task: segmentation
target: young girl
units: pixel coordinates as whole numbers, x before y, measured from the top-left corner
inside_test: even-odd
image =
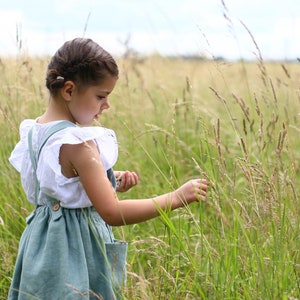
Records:
[[[138,176],[133,172],[113,172],[112,168],[117,159],[118,150],[116,137],[112,130],[91,125],[94,120],[99,118],[102,112],[110,107],[108,97],[113,90],[118,78],[118,68],[112,56],[91,39],[77,38],[65,43],[52,57],[47,70],[46,85],[50,92],[49,104],[44,114],[34,120],[24,120],[20,126],[20,140],[11,154],[10,162],[21,173],[21,181],[29,201],[37,207],[27,219],[27,226],[20,241],[19,250],[8,299],[117,299],[121,298],[121,287],[125,277],[125,267],[127,243],[114,240],[111,226],[116,226],[143,222],[159,215],[159,210],[176,209],[193,202],[205,199],[208,183],[205,179],[196,179],[188,181],[176,190],[153,198],[119,201],[115,191],[125,192],[138,183]],[[117,184],[115,175],[121,178]]]

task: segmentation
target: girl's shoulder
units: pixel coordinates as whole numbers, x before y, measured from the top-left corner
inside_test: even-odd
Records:
[[[49,144],[79,144],[88,141],[94,141],[98,144],[107,144],[111,147],[117,145],[117,140],[115,132],[111,129],[103,127],[95,126],[87,127],[73,126],[69,126],[71,127],[66,127],[52,135],[49,139]]]
[[[117,144],[117,141],[115,133],[112,129],[107,128],[98,126],[83,127],[75,125],[72,126],[70,122],[70,126],[63,127],[62,129],[52,134],[49,138],[53,143],[59,143],[76,144],[91,140],[100,141],[98,140],[105,141],[112,143]],[[21,122],[20,127],[20,139],[26,139],[28,135],[29,129],[33,128],[36,139],[39,140],[44,137],[51,128],[62,122],[63,121],[55,121],[43,124],[37,123],[36,120],[30,119],[26,119]]]
[[[98,147],[103,164],[106,170],[112,167],[115,163],[117,159],[118,153],[118,144],[116,136],[114,130],[103,127],[95,126],[87,127],[71,126],[73,127],[68,127],[56,133],[50,138],[48,143],[47,152],[54,152],[51,150],[60,148],[63,144],[69,144],[74,145],[83,143],[89,141],[93,141]]]

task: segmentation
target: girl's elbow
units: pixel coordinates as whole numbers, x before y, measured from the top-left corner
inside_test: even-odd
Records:
[[[103,216],[100,212],[100,215],[102,218],[108,225],[113,226],[121,226],[126,224],[125,220],[124,219],[120,213],[104,213]]]

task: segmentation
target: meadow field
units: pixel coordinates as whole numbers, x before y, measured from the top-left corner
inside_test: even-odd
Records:
[[[119,159],[115,168],[133,170],[139,174],[140,184],[127,193],[119,194],[120,199],[150,197],[172,190],[190,178],[207,176],[211,184],[207,200],[172,212],[162,212],[161,216],[145,223],[114,228],[115,236],[129,242],[127,286],[125,292],[125,299],[263,299],[300,299],[300,204],[300,63],[265,62],[261,59],[250,62],[232,62],[208,60],[187,60],[153,56],[144,58],[119,59],[120,77],[117,87],[110,98],[111,108],[101,116],[101,125],[114,129],[119,140]],[[47,106],[48,96],[44,81],[48,57],[29,57],[22,55],[14,58],[0,58],[0,131],[1,135],[0,156],[0,299],[5,299],[9,287],[20,236],[25,226],[25,218],[33,208],[27,201],[20,184],[19,175],[8,162],[8,157],[18,139],[18,125],[25,118],[36,118]]]

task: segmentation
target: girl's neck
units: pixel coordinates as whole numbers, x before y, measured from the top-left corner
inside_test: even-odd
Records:
[[[50,99],[50,101],[45,113],[38,118],[38,123],[46,123],[54,121],[63,120],[67,120],[75,123],[74,119],[67,108],[65,103],[59,103],[55,101]]]

